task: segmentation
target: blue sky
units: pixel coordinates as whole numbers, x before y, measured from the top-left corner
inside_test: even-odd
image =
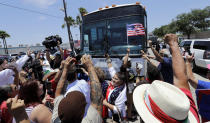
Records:
[[[9,33],[11,37],[7,39],[8,44],[13,46],[17,46],[19,44],[31,44],[35,45],[37,43],[41,43],[44,39],[44,38],[48,36],[57,34],[61,36],[64,42],[68,42],[67,29],[62,29],[61,26],[64,22],[63,18],[64,14],[60,9],[63,8],[62,0],[0,0],[0,3],[4,3],[18,7],[34,10],[56,16],[58,17],[56,18],[44,15],[42,15],[4,6],[0,4],[0,30],[3,30]],[[155,28],[170,23],[172,19],[176,17],[179,14],[189,12],[193,9],[202,9],[210,5],[210,0],[142,0],[137,2],[139,2],[143,4],[146,8],[148,16],[148,28],[150,33]],[[80,7],[84,7],[90,12],[106,6],[106,5],[110,5],[115,4],[117,5],[121,4],[134,3],[138,0],[66,0],[67,4],[67,9],[68,15],[75,17],[79,14],[78,9]],[[74,39],[79,39],[79,32],[78,28],[73,28],[71,29]]]

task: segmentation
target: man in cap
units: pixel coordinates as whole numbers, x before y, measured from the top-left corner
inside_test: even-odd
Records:
[[[210,64],[207,64],[207,73],[206,77],[209,80],[204,81],[205,80],[200,80],[196,79],[194,75],[193,74],[191,64],[194,58],[194,54],[190,56],[187,56],[186,59],[186,66],[188,78],[190,83],[196,90],[195,93],[196,91],[197,103],[199,108],[199,112],[201,116],[203,122],[205,122],[210,121],[210,107],[209,109],[210,101],[210,81],[207,81],[210,80]]]
[[[197,110],[193,99],[190,90],[189,83],[188,85],[186,70],[184,60],[179,50],[177,39],[177,36],[174,34],[167,34],[165,37],[165,42],[170,46],[172,53],[172,62],[173,72],[174,82],[173,80],[174,85],[168,84],[168,83],[157,80],[156,80],[151,84],[143,84],[139,86],[134,90],[133,99],[134,100],[134,104],[142,120],[147,123],[153,122],[176,123],[182,122],[199,123],[199,118]]]
[[[75,65],[74,60],[73,58],[68,57],[65,61],[64,66],[60,80],[57,86],[56,92],[55,94],[54,107],[52,119],[53,123],[78,123],[80,122],[85,123],[89,123],[89,122],[93,123],[97,123],[102,122],[101,114],[102,110],[102,95],[101,86],[99,82],[98,78],[95,72],[90,56],[83,56],[81,60],[84,65],[87,69],[90,77],[90,84],[91,88],[89,92],[91,96],[91,102],[88,102],[88,94],[84,91],[88,91],[89,90],[84,90],[82,89],[86,88],[81,86],[86,86],[87,88],[87,85],[76,82],[73,85],[69,84],[71,85],[67,92],[65,96],[61,94],[66,80],[68,77],[68,71],[73,71]]]

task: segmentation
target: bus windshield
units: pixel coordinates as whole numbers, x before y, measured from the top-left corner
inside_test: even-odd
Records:
[[[93,55],[105,55],[103,54],[108,53],[111,55],[122,55],[126,54],[126,48],[130,48],[131,51],[130,54],[138,54],[141,49],[145,48],[146,42],[146,33],[142,35],[133,35],[129,36],[127,35],[128,25],[135,24],[139,24],[144,25],[143,28],[144,32],[146,29],[146,20],[146,16],[144,15],[131,15],[127,16],[123,16],[105,19],[95,20],[97,21],[91,22],[87,22],[83,23],[82,34],[83,41],[82,43],[81,50],[85,53],[87,53]]]

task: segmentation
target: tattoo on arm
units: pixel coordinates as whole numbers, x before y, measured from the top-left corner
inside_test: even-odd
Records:
[[[103,100],[101,87],[100,83],[97,83],[93,81],[90,82],[94,84],[91,84],[91,100],[94,107],[95,105],[96,110],[98,111],[101,116],[102,112],[102,104]]]
[[[103,96],[102,92],[101,85],[95,71],[93,66],[89,67],[88,71],[91,83],[90,82],[91,96],[90,94],[91,98],[91,101],[94,107],[95,107],[101,116],[102,112]]]

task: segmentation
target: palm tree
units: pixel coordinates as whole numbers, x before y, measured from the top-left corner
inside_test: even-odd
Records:
[[[75,26],[76,24],[74,19],[70,16],[69,16],[65,19],[64,17],[64,21],[66,22],[66,20],[69,25],[70,26]],[[67,26],[66,23],[64,23],[62,26],[62,28],[65,28]]]
[[[78,9],[80,14],[78,16],[77,14],[76,20],[76,24],[79,25],[80,35],[80,41],[82,37],[81,38],[82,29],[81,24],[82,26],[82,17],[86,14],[88,13],[86,9],[82,7],[81,7],[79,8]]]
[[[0,37],[3,41],[4,48],[5,52],[5,54],[8,54],[7,43],[6,42],[6,38],[10,37],[10,36],[7,32],[0,30]]]

